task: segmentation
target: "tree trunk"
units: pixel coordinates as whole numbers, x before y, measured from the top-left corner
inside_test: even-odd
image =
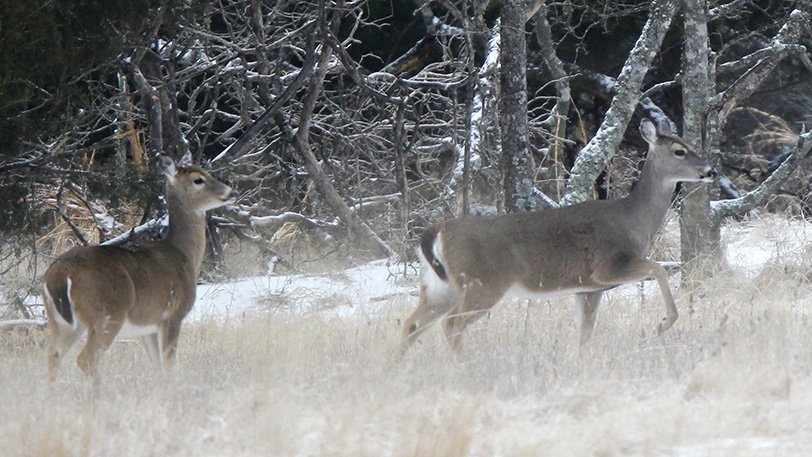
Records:
[[[526,66],[525,13],[526,6],[524,0],[506,0],[503,5],[501,29],[501,49],[511,52],[500,52],[501,74],[500,118],[502,145],[502,154],[500,163],[502,172],[504,207],[507,212],[528,211],[535,209],[535,201],[533,196],[534,182],[534,168],[528,149]]]
[[[683,0],[685,39],[683,53],[682,72],[683,70],[682,91],[684,111],[683,137],[700,156],[707,158],[708,149],[704,135],[710,91],[710,82],[708,69],[709,55],[707,24],[707,0]],[[709,261],[720,258],[718,254],[720,247],[720,232],[718,226],[714,227],[713,219],[710,214],[710,186],[699,183],[683,183],[682,188],[682,200],[680,212],[681,244],[681,259],[685,273],[698,273],[713,268]]]
[[[149,159],[153,159],[162,154],[164,149],[163,144],[162,113],[159,93],[148,81],[139,68],[128,59],[122,60],[122,67],[125,72],[131,76],[138,91],[141,96],[148,123],[148,136],[147,147]]]
[[[466,144],[466,150],[469,156],[468,165],[463,168],[468,170],[468,177],[463,179],[466,191],[470,192],[473,188],[472,183],[476,174],[481,173],[488,157],[501,157],[501,145],[499,127],[499,117],[498,101],[500,90],[499,72],[500,38],[501,21],[497,19],[496,24],[491,28],[487,44],[487,49],[485,60],[477,71],[477,79],[473,89],[474,94],[470,104],[470,124]]]
[[[559,167],[565,152],[565,143],[567,128],[567,119],[571,102],[571,91],[568,76],[561,61],[556,54],[556,49],[552,37],[552,30],[547,19],[547,8],[543,3],[535,15],[535,28],[537,40],[545,63],[554,82],[558,98],[550,117],[553,136],[549,152],[553,159],[555,167]]]
[[[396,109],[394,121],[394,135],[395,175],[397,187],[401,194],[400,222],[401,236],[403,240],[403,247],[407,246],[406,240],[408,239],[411,207],[408,181],[406,175],[406,149],[405,151],[406,140],[404,115],[405,105],[399,105]],[[400,256],[405,262],[408,257],[407,252],[400,252]]]
[[[163,67],[162,86],[160,89],[160,96],[162,112],[164,143],[164,153],[174,157],[183,157],[186,153],[190,151],[189,145],[181,129],[176,92],[175,68],[173,62],[167,62]]]

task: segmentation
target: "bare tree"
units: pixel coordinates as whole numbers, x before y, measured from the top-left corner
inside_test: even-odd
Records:
[[[707,23],[707,0],[683,0],[684,40],[682,67],[683,131],[683,136],[693,149],[703,157],[707,157],[705,126],[707,113],[705,109],[710,93],[710,79],[708,62],[709,50]],[[710,187],[702,184],[684,184],[682,188],[683,196],[680,209],[681,251],[682,262],[685,267],[702,260],[700,256],[710,256],[719,249],[719,238],[713,236],[711,219],[709,215],[710,203]]]
[[[811,73],[812,64],[805,48],[797,45],[803,30],[810,30],[810,6],[809,2],[801,2],[789,14],[784,24],[777,33],[764,47],[736,60],[721,62],[708,46],[707,23],[710,17],[718,12],[707,13],[707,3],[703,0],[684,0],[685,16],[685,45],[682,87],[685,106],[685,136],[700,150],[705,150],[712,162],[718,163],[720,137],[731,112],[757,90],[784,58],[795,55]],[[720,225],[724,217],[743,214],[764,203],[766,197],[774,192],[778,184],[785,179],[800,159],[809,152],[808,135],[801,135],[794,149],[774,172],[755,189],[745,195],[730,201],[711,202],[712,195],[705,188],[687,187],[681,216],[682,238],[682,261],[687,264],[697,260],[719,258],[715,254],[720,250]],[[720,89],[718,82],[709,78],[729,77],[734,74],[734,83]]]

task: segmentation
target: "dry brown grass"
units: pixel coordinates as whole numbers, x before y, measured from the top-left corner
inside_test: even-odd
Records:
[[[400,364],[393,359],[399,333],[398,322],[415,306],[411,298],[381,303],[381,313],[368,319],[330,318],[321,313],[273,312],[225,322],[199,322],[184,328],[177,366],[164,376],[152,372],[140,343],[117,343],[102,362],[103,384],[97,395],[93,395],[71,359],[53,390],[47,387],[41,338],[21,335],[0,340],[0,456],[275,456],[692,456],[812,456],[812,334],[809,319],[811,296],[808,249],[793,250],[764,223],[750,222],[734,233],[737,242],[769,243],[777,254],[759,271],[744,279],[741,274],[721,273],[691,294],[677,294],[682,314],[674,328],[659,338],[651,335],[664,311],[658,292],[632,287],[612,292],[600,310],[594,339],[583,351],[578,348],[571,298],[545,303],[504,302],[465,335],[463,357],[453,358],[438,330],[430,331]]]
[[[37,199],[45,203],[45,209],[51,213],[52,223],[52,228],[37,240],[38,249],[47,251],[52,257],[60,254],[81,243],[71,227],[57,212],[57,206],[61,207],[64,214],[82,234],[88,244],[95,245],[103,241],[99,232],[99,225],[102,221],[96,220],[96,216],[108,217],[109,209],[104,207],[101,202],[90,202],[80,195],[71,187],[61,188],[61,199],[57,197],[60,189],[51,187],[41,187],[36,190]],[[119,202],[115,211],[117,224],[105,235],[109,238],[119,235],[137,225],[140,218],[139,210],[135,204],[125,201]]]

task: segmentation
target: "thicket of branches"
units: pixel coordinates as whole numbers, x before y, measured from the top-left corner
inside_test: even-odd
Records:
[[[581,0],[506,2],[520,13],[510,19],[524,25],[501,30],[502,4],[475,0],[418,2],[253,0],[209,2],[75,0],[75,8],[59,11],[51,3],[39,9],[17,1],[3,22],[0,91],[0,131],[7,148],[0,153],[0,229],[34,244],[58,228],[84,242],[104,241],[161,215],[160,180],[150,165],[161,151],[179,158],[186,149],[241,192],[239,203],[212,217],[212,228],[256,244],[261,251],[285,261],[288,253],[273,243],[294,227],[324,249],[361,257],[399,254],[410,258],[416,237],[427,223],[469,211],[501,211],[505,205],[503,175],[514,173],[504,157],[520,157],[524,197],[541,206],[553,205],[566,194],[575,199],[611,194],[613,179],[604,166],[616,153],[631,117],[667,115],[679,124],[682,118],[683,36],[681,1],[605,2]],[[726,120],[715,160],[722,163],[724,197],[737,197],[766,180],[790,156],[796,168],[805,152],[797,134],[812,105],[806,31],[784,36],[781,29],[794,21],[808,25],[808,3],[733,0],[705,5],[713,82],[718,86]],[[500,39],[513,30],[525,38],[527,118],[524,133],[502,136],[514,118],[498,103],[511,95],[501,92],[500,70],[516,49],[500,49]],[[756,152],[755,160],[743,160],[740,139],[752,133],[774,146]],[[806,212],[810,209],[806,182],[784,188]],[[608,130],[611,103],[625,110],[620,132]],[[574,164],[585,185],[566,181]],[[644,45],[642,34],[658,27],[663,31]],[[733,204],[719,210],[725,217],[742,213]],[[634,132],[622,143],[643,150]],[[526,153],[508,140],[525,135]],[[749,81],[752,91],[722,92]],[[766,63],[773,63],[761,80],[751,79]],[[636,51],[648,60],[629,64]],[[625,107],[618,101],[631,94]]]

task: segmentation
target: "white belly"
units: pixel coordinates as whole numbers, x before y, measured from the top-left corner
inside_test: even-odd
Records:
[[[124,322],[117,336],[121,338],[135,338],[157,333],[158,331],[158,324],[142,325],[132,324],[127,318]]]
[[[552,290],[536,291],[531,290],[518,283],[514,283],[505,294],[505,297],[544,300],[586,292],[593,292],[599,289],[583,287],[579,288],[578,287]]]

